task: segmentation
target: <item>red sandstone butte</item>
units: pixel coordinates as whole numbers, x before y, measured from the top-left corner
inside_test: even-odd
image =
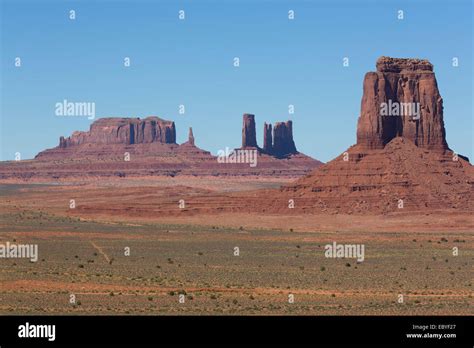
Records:
[[[338,157],[320,167],[312,173],[278,190],[267,190],[242,199],[241,208],[245,210],[285,213],[343,213],[368,214],[411,213],[418,210],[432,212],[439,210],[474,211],[474,169],[466,157],[456,154],[448,148],[445,137],[442,103],[432,65],[426,60],[381,57],[377,62],[377,71],[366,74],[364,82],[364,92],[361,104],[362,113],[358,121],[357,142]],[[414,121],[406,117],[388,117],[384,119],[379,114],[379,104],[391,98],[396,101],[418,101],[421,105],[421,118]],[[289,198],[294,200],[295,208],[289,211],[287,206]]]
[[[361,111],[357,128],[357,144],[364,148],[371,149],[381,149],[394,138],[401,136],[409,140],[419,147],[442,152],[449,149],[445,139],[445,131],[443,119],[443,101],[440,95],[432,64],[426,60],[380,57],[376,62],[377,72],[367,72],[364,79]],[[381,104],[388,103],[419,103],[420,111],[419,119],[407,116],[381,116]]]
[[[244,114],[243,116],[242,139],[242,148],[250,147],[254,147],[256,148],[258,147],[256,137],[255,116],[252,114]]]
[[[242,140],[242,149],[249,147],[258,149],[261,153],[278,158],[284,158],[289,156],[298,154],[293,137],[293,127],[291,119],[285,122],[276,122],[273,126],[270,124],[264,123],[263,136],[263,149],[258,147],[256,136],[255,114],[244,114],[243,117]]]
[[[171,144],[176,143],[176,132],[174,122],[165,120],[151,116],[144,119],[136,118],[101,118],[91,124],[89,132],[74,132],[69,138],[60,137],[60,142],[59,147],[64,148],[84,144],[134,144],[151,143],[155,142]]]
[[[265,153],[271,154],[273,150],[273,144],[272,129],[272,125],[265,122],[264,125],[264,142],[263,149]]]
[[[276,156],[285,156],[289,154],[298,153],[293,139],[293,132],[292,121],[290,120],[285,122],[278,122],[274,124],[273,131],[273,141],[272,154]]]

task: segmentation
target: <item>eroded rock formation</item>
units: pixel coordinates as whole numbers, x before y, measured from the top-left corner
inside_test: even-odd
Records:
[[[176,131],[174,122],[164,120],[154,116],[143,119],[137,118],[103,118],[99,119],[92,124],[89,131],[81,132],[80,131],[74,132],[69,138],[60,137],[59,148],[66,148],[83,144],[128,144],[159,143],[173,144],[176,143]]]
[[[253,114],[244,114],[243,117],[242,140],[242,148],[251,147],[258,147],[256,138],[256,134],[255,117]]]
[[[272,154],[276,156],[285,156],[289,154],[297,153],[296,147],[293,139],[292,122],[291,120],[284,122],[278,122],[274,124],[273,131],[273,141]]]
[[[273,211],[288,211],[285,204],[289,198],[295,200],[295,211],[335,213],[389,214],[410,213],[416,210],[434,211],[440,209],[472,211],[474,206],[474,169],[465,156],[458,155],[448,149],[445,139],[442,103],[431,64],[425,60],[411,59],[399,59],[383,57],[377,61],[377,72],[369,72],[365,76],[361,115],[358,120],[357,139],[358,143],[352,146],[339,156],[319,168],[315,172],[272,194],[267,192],[261,196],[267,201],[271,201]],[[380,116],[380,104],[391,100],[395,102],[420,102],[420,119],[406,116]],[[258,209],[259,203],[253,204],[247,198],[245,208]]]
[[[188,142],[189,144],[194,146],[195,144],[195,139],[193,133],[192,127],[190,127],[189,130],[188,138]]]
[[[264,123],[263,134],[263,149],[258,147],[255,134],[256,134],[255,125],[255,116],[252,114],[244,114],[243,117],[242,140],[242,148],[253,147],[266,154],[277,157],[284,157],[289,155],[298,153],[293,138],[293,129],[291,120],[284,122],[278,122],[273,125]]]
[[[272,129],[272,125],[265,122],[264,125],[264,142],[263,149],[265,153],[271,154],[273,150],[273,146]]]
[[[81,180],[90,177],[171,176],[181,175],[246,176],[302,177],[322,164],[320,162],[299,152],[282,160],[278,157],[265,152],[257,146],[255,134],[255,116],[246,114],[244,118],[243,143],[258,152],[258,165],[252,167],[245,163],[228,163],[224,165],[219,162],[217,157],[195,145],[195,139],[192,128],[189,128],[188,139],[184,144],[176,144],[176,130],[173,122],[162,120],[157,117],[137,118],[100,118],[92,124],[89,131],[78,131],[66,138],[61,136],[59,146],[39,152],[33,161],[12,161],[0,163],[0,180],[44,180],[48,182],[52,180]],[[270,148],[272,147],[271,125],[268,125],[270,131],[268,140]]]
[[[368,149],[381,149],[393,139],[400,136],[409,140],[419,147],[442,152],[449,149],[445,137],[445,131],[443,119],[443,101],[438,90],[437,83],[432,64],[426,60],[382,57],[376,62],[377,72],[367,72],[364,79],[361,112],[358,122],[357,133],[357,144]]]

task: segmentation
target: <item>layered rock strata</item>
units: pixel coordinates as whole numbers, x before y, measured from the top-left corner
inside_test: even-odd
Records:
[[[156,142],[161,143],[172,144],[176,143],[176,131],[174,122],[161,119],[157,117],[152,116],[144,119],[136,118],[101,118],[92,123],[88,132],[76,131],[68,138],[60,137],[59,148],[66,148],[83,144],[124,144],[128,145],[133,144],[154,143]]]
[[[419,147],[442,152],[449,149],[445,137],[445,129],[443,119],[443,101],[440,95],[432,64],[426,60],[416,59],[406,59],[382,57],[377,60],[376,66],[377,72],[367,72],[364,79],[361,111],[357,128],[357,144],[367,149],[381,149],[396,137],[404,137]]]

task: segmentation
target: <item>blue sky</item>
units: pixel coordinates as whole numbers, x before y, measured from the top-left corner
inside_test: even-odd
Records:
[[[68,136],[75,130],[88,130],[91,119],[55,116],[55,104],[64,100],[96,103],[96,117],[144,117],[152,115],[176,121],[178,143],[186,140],[189,125],[193,127],[197,145],[214,153],[221,149],[240,146],[242,113],[256,114],[258,143],[262,145],[263,123],[293,119],[295,143],[300,151],[324,161],[330,160],[355,142],[357,118],[359,114],[364,73],[375,70],[376,58],[383,56],[427,58],[434,64],[440,92],[444,100],[444,112],[448,143],[454,151],[474,158],[473,135],[472,0],[438,1],[297,1],[229,0],[153,1],[43,1],[1,0],[1,160],[13,159],[16,151],[30,159],[41,150],[56,146],[60,135]],[[123,67],[123,57],[131,57],[131,67]],[[178,20],[178,10],[185,10],[186,20]],[[22,57],[21,69],[14,66],[15,57]],[[343,67],[342,57],[350,57],[350,67]],[[233,57],[240,57],[240,68],[233,67]],[[452,57],[459,57],[459,68],[452,67]],[[288,115],[288,104],[295,105],[295,115]],[[397,20],[397,10],[404,10],[404,20]],[[185,104],[186,114],[178,114],[179,104]],[[76,20],[69,20],[70,9],[76,10]],[[289,9],[295,10],[295,20],[288,20]]]

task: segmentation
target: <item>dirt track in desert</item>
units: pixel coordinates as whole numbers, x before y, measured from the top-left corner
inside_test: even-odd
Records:
[[[410,314],[471,314],[473,310],[472,274],[474,255],[474,223],[471,215],[454,211],[413,213],[406,212],[372,216],[340,214],[303,214],[289,209],[287,214],[262,214],[232,209],[235,195],[243,197],[256,189],[278,188],[285,180],[206,178],[143,178],[102,182],[89,180],[58,185],[9,183],[1,185],[1,209],[0,242],[39,244],[39,258],[37,262],[21,259],[0,259],[0,312],[6,314],[299,314],[307,315]],[[325,246],[334,242],[365,245],[365,260],[325,258]],[[220,204],[229,204],[222,213],[219,209]],[[453,256],[453,247],[458,247],[459,255]],[[71,295],[75,295],[75,303],[70,303]],[[70,208],[71,198],[76,207]]]

